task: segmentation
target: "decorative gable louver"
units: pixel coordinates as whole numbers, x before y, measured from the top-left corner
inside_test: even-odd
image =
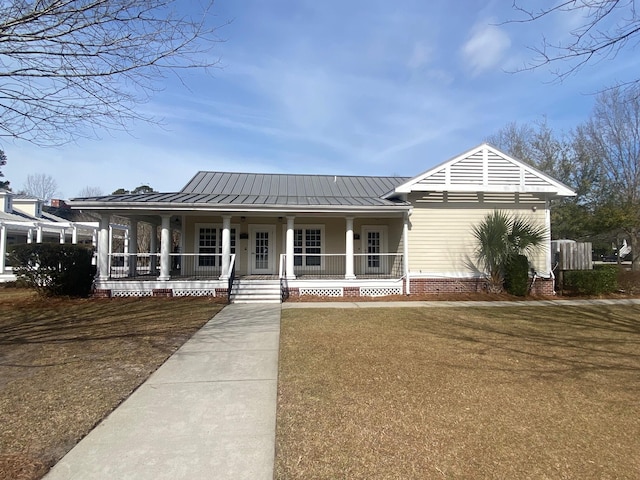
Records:
[[[561,183],[526,164],[510,157],[487,144],[483,144],[426,172],[397,187],[395,193],[423,192],[432,191],[461,192],[506,192],[547,194],[552,197],[557,196],[574,196],[575,192]]]

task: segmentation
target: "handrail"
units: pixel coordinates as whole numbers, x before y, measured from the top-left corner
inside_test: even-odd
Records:
[[[231,303],[231,294],[235,277],[235,254],[231,254],[230,260],[229,271],[228,285],[227,294],[227,303]]]

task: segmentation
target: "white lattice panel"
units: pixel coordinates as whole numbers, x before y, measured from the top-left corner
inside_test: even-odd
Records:
[[[198,296],[196,297],[205,296],[216,296],[215,290],[211,289],[195,289],[191,290],[174,290],[173,293],[174,296],[182,297],[185,296]]]
[[[360,287],[360,296],[377,296],[398,295],[402,295],[402,287]]]
[[[343,297],[343,288],[299,288],[299,295],[309,295],[327,297]]]
[[[152,296],[152,291],[145,291],[123,290],[112,290],[111,295],[113,297],[141,297]]]

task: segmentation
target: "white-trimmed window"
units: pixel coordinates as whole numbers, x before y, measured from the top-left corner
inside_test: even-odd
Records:
[[[200,224],[196,226],[196,242],[195,249],[198,256],[197,266],[202,267],[221,266],[222,260],[221,256],[222,252],[222,236],[223,228],[219,225],[208,225]],[[230,254],[236,254],[236,227],[230,228]]]
[[[322,255],[324,247],[324,228],[321,226],[306,226],[308,227],[294,229],[294,266],[301,266],[320,267],[322,264]]]

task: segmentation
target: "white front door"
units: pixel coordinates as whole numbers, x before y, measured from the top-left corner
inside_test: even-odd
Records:
[[[385,243],[384,228],[380,227],[366,226],[368,227],[363,227],[363,249],[365,254],[362,259],[365,273],[384,273],[386,269],[387,257],[379,254],[385,253],[386,246]]]
[[[275,274],[276,256],[275,226],[271,225],[254,225],[250,226],[249,253],[249,274],[265,274],[270,275]]]

